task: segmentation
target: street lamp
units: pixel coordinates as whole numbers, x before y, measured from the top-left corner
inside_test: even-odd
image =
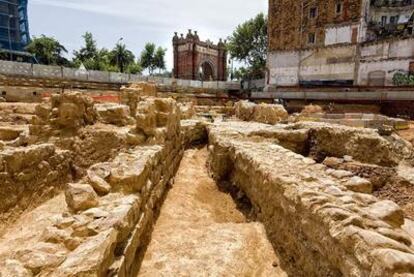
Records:
[[[120,69],[119,64],[119,56],[117,53],[117,65],[118,69]],[[122,40],[123,42],[123,37],[119,38],[119,40],[117,41],[117,45],[119,45]]]
[[[8,31],[9,47],[10,58],[11,62],[13,60],[12,47],[11,35],[10,24],[11,19],[15,17],[13,15],[9,15],[7,22],[8,22]]]

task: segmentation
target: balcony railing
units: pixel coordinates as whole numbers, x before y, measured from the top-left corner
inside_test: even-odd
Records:
[[[414,0],[375,0],[370,3],[372,3],[371,5],[378,8],[385,7],[402,7],[414,5]]]

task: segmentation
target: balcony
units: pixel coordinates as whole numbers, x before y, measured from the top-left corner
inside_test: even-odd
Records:
[[[373,0],[370,5],[376,8],[391,7],[401,7],[414,6],[414,0]]]

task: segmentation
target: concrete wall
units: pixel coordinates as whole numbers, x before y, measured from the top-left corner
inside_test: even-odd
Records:
[[[363,45],[361,48],[361,62],[358,75],[358,85],[370,85],[376,83],[373,79],[383,75],[383,83],[389,86],[393,85],[393,75],[398,72],[407,73],[411,62],[414,62],[414,38],[409,39],[392,41],[384,41],[379,43]]]
[[[325,33],[325,45],[330,45],[342,43],[351,43],[352,39],[352,26],[342,26],[338,27],[330,27],[326,28]]]
[[[356,54],[356,46],[351,45],[347,46],[343,46],[319,48],[301,51],[277,52],[270,53],[268,57],[269,77],[269,85],[292,86],[297,85],[302,81],[333,81],[338,80],[345,81],[354,79],[355,63],[353,58]]]
[[[268,63],[269,71],[269,82],[270,86],[274,85],[281,86],[293,86],[297,85],[301,82],[324,81],[352,81],[356,79],[358,85],[385,85],[389,86],[393,85],[392,79],[396,72],[408,73],[410,62],[414,62],[414,38],[410,39],[383,41],[376,43],[362,44],[360,48],[360,59],[359,68],[356,69],[355,57],[357,57],[357,46],[352,44],[331,46],[300,51],[289,51],[273,52],[269,53]],[[327,43],[338,43],[349,38],[349,31],[345,27],[328,30],[326,39]]]
[[[236,82],[215,81],[209,82],[194,81],[159,77],[148,77],[140,75],[128,74],[114,72],[110,72],[89,70],[83,70],[54,66],[49,66],[25,63],[12,62],[8,61],[0,61],[0,74],[14,76],[31,77],[68,80],[96,82],[107,83],[122,84],[134,82],[152,81],[158,84],[168,85],[172,85],[175,83],[179,86],[200,88],[221,89],[240,89],[240,84]]]
[[[274,85],[284,86],[288,86],[297,85],[299,82],[299,78],[298,74],[300,61],[300,55],[299,51],[291,51],[287,52],[277,52],[269,53],[268,57],[269,79],[269,84]]]

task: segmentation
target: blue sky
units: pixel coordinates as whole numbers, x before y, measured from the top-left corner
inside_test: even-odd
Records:
[[[100,47],[112,48],[119,38],[123,38],[129,49],[138,56],[146,42],[153,42],[168,49],[167,56],[167,64],[169,70],[172,66],[172,60],[171,41],[174,31],[181,33],[186,33],[188,29],[198,30],[201,39],[210,39],[216,42],[220,38],[226,38],[238,24],[254,16],[260,12],[267,12],[267,0],[208,0],[202,1],[190,0],[47,0],[29,0],[29,19],[31,35],[36,36],[43,34],[57,38],[71,52],[82,45],[81,35],[87,31],[93,33]]]

